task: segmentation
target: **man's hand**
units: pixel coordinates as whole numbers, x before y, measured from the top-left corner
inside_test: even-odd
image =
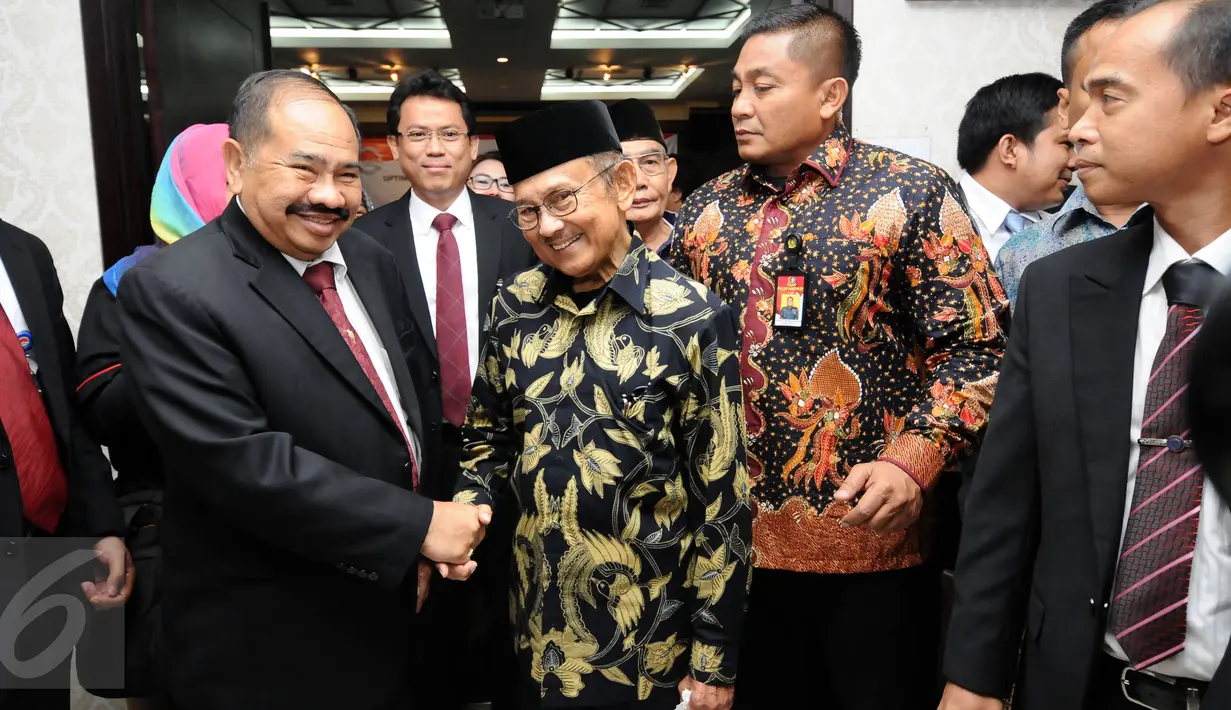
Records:
[[[710,686],[695,680],[690,676],[686,676],[679,685],[679,690],[682,697],[684,690],[692,690],[688,707],[689,710],[730,710],[733,705],[735,691],[733,686]]]
[[[430,582],[432,570],[432,564],[422,559],[418,564],[417,573],[417,592],[416,613],[420,612],[430,592]]]
[[[135,577],[135,571],[131,557],[123,541],[113,536],[100,539],[94,546],[94,550],[98,555],[98,561],[109,569],[105,580],[100,573],[94,582],[82,582],[82,588],[86,598],[98,609],[110,609],[124,606],[131,593]]]
[[[952,683],[947,683],[938,710],[1004,710],[1004,702],[1000,699],[978,695]]]
[[[434,513],[421,549],[423,555],[434,562],[462,566],[472,564],[470,557],[485,535],[486,525],[490,523],[492,516],[491,508],[486,505],[473,506],[464,504],[435,501]],[[450,576],[437,564],[443,576]]]
[[[862,491],[863,495],[856,506],[840,521],[842,526],[863,526],[880,535],[892,533],[908,528],[918,520],[922,509],[922,491],[914,479],[896,465],[883,461],[857,465],[852,468],[844,483],[834,496],[837,501],[850,502]]]

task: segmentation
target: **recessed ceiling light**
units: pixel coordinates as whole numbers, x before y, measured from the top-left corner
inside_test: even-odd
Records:
[[[506,57],[499,57],[495,60],[499,63],[506,63],[510,60]]]
[[[399,76],[397,72],[391,72],[390,76],[390,80],[394,82],[400,81],[399,80]]]

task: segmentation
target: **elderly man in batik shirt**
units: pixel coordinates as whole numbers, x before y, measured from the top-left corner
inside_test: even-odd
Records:
[[[520,273],[499,289],[492,306],[490,333],[464,432],[463,474],[455,501],[490,504],[495,488],[512,485],[523,508],[514,543],[515,571],[512,610],[522,675],[522,707],[674,708],[682,685],[691,687],[693,710],[724,710],[731,706],[751,551],[750,510],[737,334],[732,311],[705,287],[681,276],[629,231],[625,219],[637,186],[635,166],[620,155],[620,143],[604,106],[597,101],[557,105],[508,125],[496,135],[518,205],[511,215],[545,264]]]
[[[956,195],[956,184],[933,165],[853,140],[839,116],[858,67],[859,39],[847,20],[813,4],[787,6],[752,19],[735,69],[732,113],[740,154],[750,163],[716,179],[689,196],[677,221],[672,263],[742,312],[741,366],[753,483],[756,580],[751,596],[740,681],[740,702],[754,708],[914,710],[937,700],[937,651],[940,614],[938,569],[925,563],[928,539],[920,516],[942,473],[976,443],[986,423],[1004,343],[999,318],[1007,307],[984,249]],[[784,319],[773,305],[792,296],[800,319]],[[791,639],[808,645],[808,653],[782,652]]]

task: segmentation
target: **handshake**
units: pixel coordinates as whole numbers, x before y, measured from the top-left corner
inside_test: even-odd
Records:
[[[436,501],[433,516],[421,549],[422,555],[433,562],[442,577],[458,581],[468,579],[476,569],[477,563],[470,558],[476,548],[484,538],[486,529],[492,518],[492,509],[487,505],[473,505]]]

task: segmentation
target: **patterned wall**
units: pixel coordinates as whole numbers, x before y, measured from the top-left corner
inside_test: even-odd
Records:
[[[863,38],[863,63],[854,94],[854,132],[859,138],[890,137],[907,139],[902,144],[930,145],[930,160],[957,176],[956,146],[957,130],[966,103],[978,88],[1006,75],[1039,70],[1060,77],[1059,50],[1066,25],[1092,0],[854,0],[855,23]]]
[[[56,263],[65,293],[65,313],[75,330],[90,287],[101,271],[102,261],[79,6],[78,0],[0,1],[0,109],[6,134],[0,144],[0,218],[40,237],[48,244]]]

